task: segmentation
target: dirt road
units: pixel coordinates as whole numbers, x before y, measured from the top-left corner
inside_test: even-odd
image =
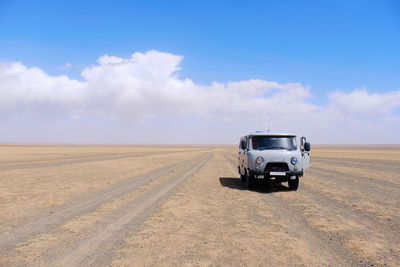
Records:
[[[90,146],[0,146],[0,266],[97,266],[234,265],[257,266],[274,265],[400,265],[400,147],[318,147],[311,150],[312,167],[301,180],[298,192],[288,191],[285,184],[266,187],[253,191],[246,190],[241,183],[236,170],[236,149],[232,147],[180,147]]]

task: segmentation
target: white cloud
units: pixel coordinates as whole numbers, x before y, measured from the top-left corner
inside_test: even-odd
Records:
[[[364,88],[362,89],[357,89],[352,92],[347,94],[342,92],[337,91],[330,94],[330,98],[333,106],[351,114],[355,114],[375,116],[379,116],[383,115],[388,114],[396,107],[400,105],[400,90],[395,91],[381,94],[375,93],[370,93]]]
[[[76,111],[81,108],[84,101],[83,96],[85,89],[85,83],[71,79],[66,76],[60,76],[54,77],[47,74],[37,67],[29,68],[25,67],[21,62],[14,62],[12,63],[0,63],[0,116],[13,117],[18,117],[28,115],[32,115],[41,117],[45,117],[69,113]]]
[[[160,119],[185,121],[189,118],[197,118],[210,125],[223,125],[240,129],[251,129],[269,119],[276,130],[300,131],[319,138],[320,142],[332,143],[334,138],[338,140],[358,140],[356,136],[363,132],[356,128],[367,125],[365,129],[376,129],[376,136],[399,120],[394,111],[400,104],[400,90],[380,94],[368,92],[366,88],[348,93],[336,91],[329,94],[330,102],[325,106],[310,103],[311,89],[298,83],[281,83],[256,79],[223,83],[213,83],[209,86],[199,85],[189,79],[182,79],[177,76],[183,56],[160,52],[152,50],[145,53],[135,53],[128,58],[105,55],[99,58],[96,65],[85,68],[82,72],[83,81],[74,80],[66,76],[50,76],[37,67],[28,68],[19,62],[0,63],[0,117],[4,119],[40,119],[72,121],[103,121],[106,125],[110,120],[118,120],[133,124]],[[210,139],[214,133],[216,129],[210,129]],[[168,128],[164,134],[168,134]],[[192,142],[196,142],[195,136]]]
[[[89,108],[106,117],[140,118],[155,117],[160,115],[177,116],[195,115],[211,120],[220,119],[228,121],[251,117],[260,118],[254,114],[263,116],[286,113],[287,114],[299,109],[310,111],[316,108],[312,105],[304,102],[309,95],[309,90],[296,83],[292,84],[282,84],[261,80],[252,80],[236,82],[230,82],[226,84],[214,83],[209,86],[199,86],[189,79],[179,79],[175,73],[180,69],[179,65],[184,57],[155,51],[150,51],[144,54],[135,52],[130,58],[126,59],[107,55],[100,57],[98,61],[99,65],[90,67],[83,70],[82,75],[85,79],[88,94]]]

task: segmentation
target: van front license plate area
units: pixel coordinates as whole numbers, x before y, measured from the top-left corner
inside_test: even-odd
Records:
[[[270,172],[270,176],[286,176],[286,172]]]

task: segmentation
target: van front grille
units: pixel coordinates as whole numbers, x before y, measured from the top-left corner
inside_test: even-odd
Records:
[[[283,162],[276,162],[272,163],[268,163],[266,166],[265,170],[271,172],[282,172],[289,171],[289,169],[287,163]]]

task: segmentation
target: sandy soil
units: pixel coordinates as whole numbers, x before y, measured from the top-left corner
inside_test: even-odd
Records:
[[[312,167],[301,180],[298,192],[288,191],[286,184],[261,187],[254,191],[246,190],[238,178],[236,163],[236,148],[230,147],[83,146],[0,146],[0,266],[157,266],[180,265],[210,266],[321,265],[400,266],[400,147],[380,146],[335,146],[313,147],[311,154]]]

